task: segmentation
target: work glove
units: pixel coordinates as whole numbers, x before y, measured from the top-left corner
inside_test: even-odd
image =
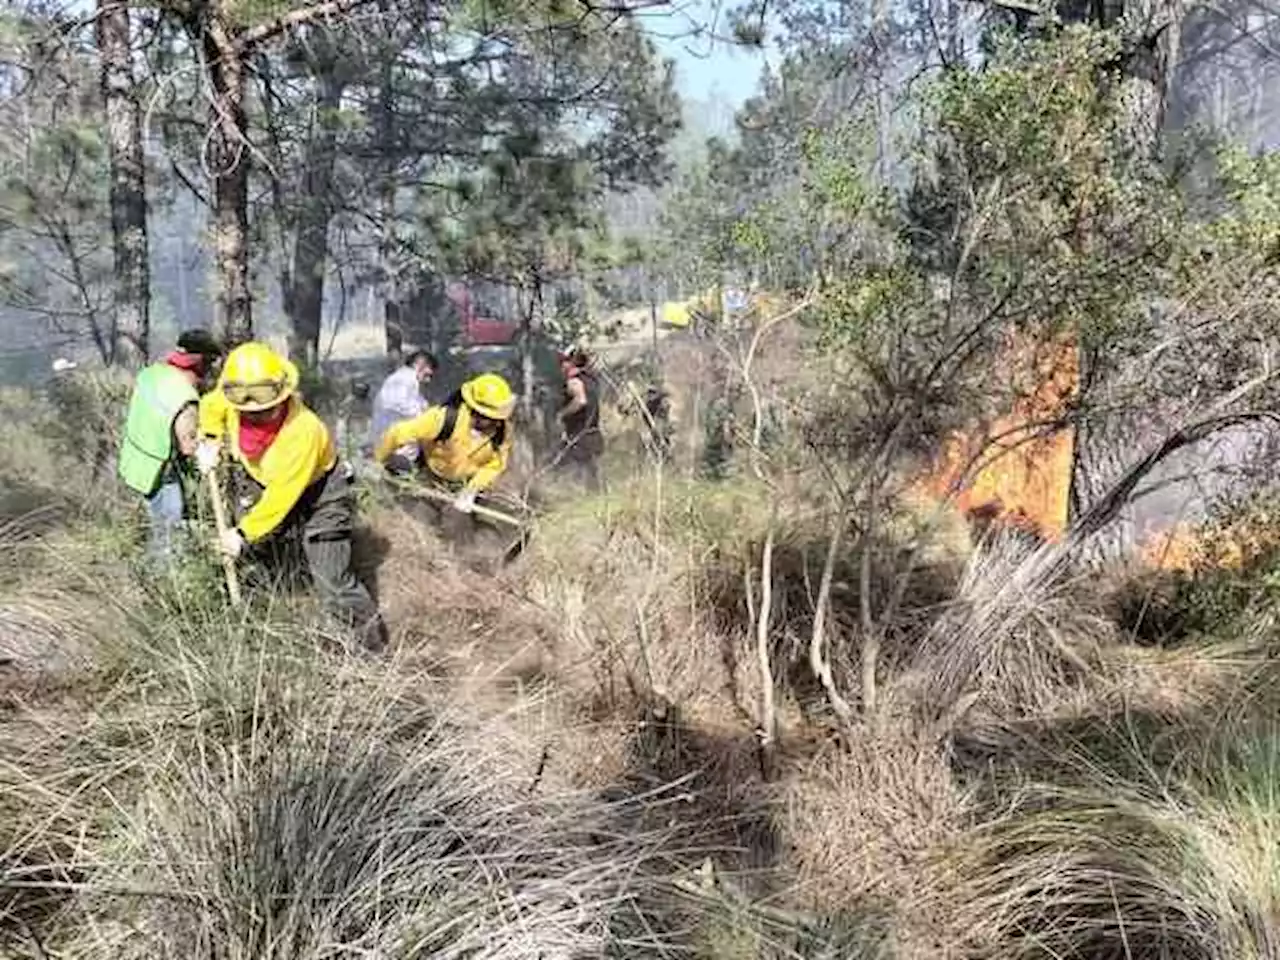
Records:
[[[195,459],[199,470],[202,475],[209,474],[216,468],[220,458],[220,444],[216,441],[205,439],[198,444],[195,453]]]
[[[454,500],[452,506],[457,510],[465,514],[470,514],[474,511],[476,495],[476,490],[468,489],[460,493]]]
[[[219,533],[219,546],[222,553],[233,559],[237,559],[243,551],[245,544],[243,537],[238,530],[233,528]]]

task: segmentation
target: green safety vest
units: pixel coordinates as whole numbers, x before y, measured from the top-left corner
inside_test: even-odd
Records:
[[[118,474],[129,488],[147,497],[155,491],[162,472],[174,453],[173,422],[186,405],[198,403],[199,393],[183,372],[165,363],[156,363],[143,368],[137,375],[128,411],[118,459]]]

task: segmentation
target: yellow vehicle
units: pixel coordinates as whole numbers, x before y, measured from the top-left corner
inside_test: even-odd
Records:
[[[664,326],[677,329],[686,329],[691,323],[691,310],[688,302],[668,301],[661,306],[661,321]]]

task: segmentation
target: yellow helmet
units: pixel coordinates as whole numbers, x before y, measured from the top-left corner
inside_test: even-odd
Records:
[[[257,412],[273,408],[289,399],[297,388],[299,376],[296,366],[263,343],[251,341],[237,347],[229,353],[224,364],[221,380],[221,388],[229,403],[238,410],[245,412]]]
[[[461,396],[468,406],[483,416],[495,420],[508,420],[514,409],[514,396],[510,386],[504,378],[494,373],[484,373],[463,384],[461,388]]]

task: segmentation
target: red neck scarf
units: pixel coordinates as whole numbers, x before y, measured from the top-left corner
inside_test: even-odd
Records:
[[[204,357],[196,353],[189,353],[179,350],[170,352],[164,359],[165,363],[178,369],[190,372],[198,376],[203,373],[204,363]]]
[[[274,416],[264,422],[251,422],[242,416],[239,421],[238,446],[241,453],[249,460],[257,460],[272,444],[281,430],[288,413],[288,402],[280,405]]]

